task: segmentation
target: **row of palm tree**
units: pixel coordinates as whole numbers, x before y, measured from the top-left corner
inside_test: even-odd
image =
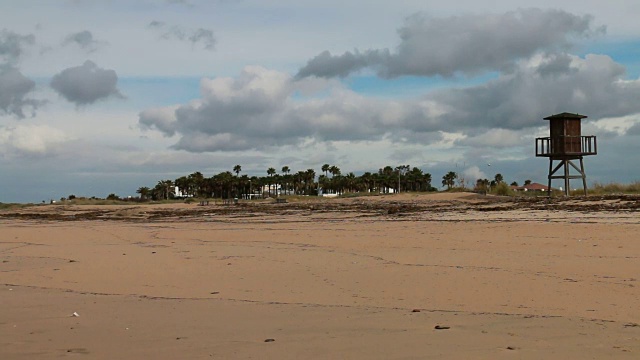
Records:
[[[324,164],[321,168],[323,173],[316,178],[316,173],[313,168],[292,173],[289,166],[282,166],[280,174],[274,167],[269,167],[266,171],[266,176],[250,176],[245,174],[241,175],[242,169],[241,165],[234,165],[233,172],[225,171],[211,177],[206,177],[200,172],[195,172],[178,178],[174,180],[161,180],[152,188],[143,186],[136,190],[142,200],[161,200],[180,197],[219,198],[227,199],[237,197],[244,197],[250,194],[270,197],[280,195],[316,195],[320,192],[325,193],[340,194],[360,192],[383,193],[410,191],[436,191],[431,185],[431,174],[425,173],[420,168],[401,165],[396,167],[386,166],[377,172],[367,172],[357,177],[353,172],[343,175],[339,167],[335,165]],[[176,186],[180,192],[176,194]]]

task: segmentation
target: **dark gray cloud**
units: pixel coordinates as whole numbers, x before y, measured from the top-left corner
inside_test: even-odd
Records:
[[[9,114],[21,118],[25,118],[25,108],[30,108],[33,117],[38,106],[43,104],[43,101],[28,98],[29,93],[33,92],[35,88],[35,82],[27,78],[18,70],[12,67],[7,66],[3,67],[0,66],[0,114]]]
[[[161,21],[153,20],[148,24],[148,28],[159,29],[161,29],[167,26],[167,24],[166,23]]]
[[[347,77],[351,72],[356,71],[371,65],[377,65],[380,61],[381,55],[379,51],[373,50],[362,53],[355,49],[354,52],[346,52],[341,55],[333,55],[328,51],[324,51],[309,61],[306,66],[299,70],[297,77],[300,78],[308,76],[313,76],[329,78],[332,77]],[[388,59],[390,56],[388,51],[385,51],[383,56]]]
[[[5,29],[0,31],[0,65],[4,64],[15,65],[23,53],[24,51],[24,47],[32,45],[35,43],[35,38],[33,34],[21,35]]]
[[[99,100],[110,98],[110,97],[123,98],[123,96],[117,88],[118,77],[114,70],[102,69],[91,61],[87,60],[83,65],[75,67],[68,68],[53,76],[50,84],[52,88],[67,100],[79,106],[91,104]]]
[[[571,68],[571,64],[572,58],[567,54],[560,54],[548,57],[537,69],[538,74],[544,77],[547,76],[563,75],[575,70]]]
[[[79,32],[68,35],[63,42],[63,45],[75,44],[84,50],[88,52],[93,52],[97,50],[100,46],[105,44],[105,42],[96,40],[91,32],[87,30],[84,30]]]
[[[149,109],[142,111],[139,115],[139,123],[142,128],[149,129],[155,129],[169,137],[174,136],[176,132],[176,123],[173,109]]]
[[[459,73],[470,75],[485,71],[503,70],[513,65],[516,60],[527,58],[538,52],[552,52],[566,49],[571,46],[572,38],[590,36],[597,32],[602,32],[605,28],[594,28],[591,16],[578,16],[559,10],[522,9],[498,15],[475,15],[455,16],[447,18],[433,18],[419,14],[409,17],[403,27],[398,30],[400,43],[395,52],[385,49],[375,49],[364,51],[347,52],[341,55],[332,55],[326,50],[310,60],[297,74],[298,78],[310,76],[327,77],[343,77],[353,72],[366,68],[370,68],[378,72],[379,76],[390,78],[405,75],[432,76],[453,76]]]
[[[148,27],[157,31],[160,32],[162,38],[167,40],[172,39],[189,42],[194,46],[199,44],[206,50],[214,50],[217,42],[213,31],[209,29],[203,28],[190,29],[174,25],[169,25],[164,22],[154,20],[148,24]]]
[[[590,119],[624,116],[640,112],[640,103],[636,99],[640,98],[640,80],[624,80],[625,68],[606,55],[587,55],[584,59],[572,56],[570,64],[561,71],[559,66],[553,73],[540,69],[548,69],[549,65],[565,61],[565,55],[547,55],[533,58],[529,61],[520,63],[514,71],[503,75],[499,78],[482,85],[468,88],[443,90],[431,95],[431,100],[450,110],[438,116],[437,122],[446,128],[452,126],[459,130],[478,128],[498,128],[514,130],[543,125],[542,117],[561,112],[578,112],[588,115]]]

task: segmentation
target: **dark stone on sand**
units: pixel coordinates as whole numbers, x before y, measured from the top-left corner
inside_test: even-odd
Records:
[[[155,250],[154,252],[153,250],[152,254],[156,254]]]
[[[267,339],[265,339],[264,342],[274,342],[275,340],[276,339],[269,338]]]
[[[73,263],[77,261],[75,260],[69,260],[69,263]]]
[[[509,346],[505,349],[510,350],[516,350],[516,347]]]
[[[434,329],[439,330],[443,330],[450,329],[450,327],[448,326],[436,325],[434,328]]]
[[[215,292],[211,292],[210,294],[219,294],[219,292],[217,291],[213,291]]]
[[[413,309],[412,312],[417,313],[417,312],[421,312],[421,310],[419,309]]]

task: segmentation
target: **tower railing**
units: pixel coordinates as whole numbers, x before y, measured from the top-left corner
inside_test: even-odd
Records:
[[[596,136],[556,136],[554,137],[548,137],[536,138],[536,157],[552,157],[575,156],[597,155],[597,145]]]

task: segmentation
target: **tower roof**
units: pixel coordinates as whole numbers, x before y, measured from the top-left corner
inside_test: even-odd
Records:
[[[545,120],[566,119],[577,119],[579,120],[588,117],[585,115],[581,115],[577,113],[573,113],[563,112],[563,113],[552,115],[545,118],[543,119]]]

